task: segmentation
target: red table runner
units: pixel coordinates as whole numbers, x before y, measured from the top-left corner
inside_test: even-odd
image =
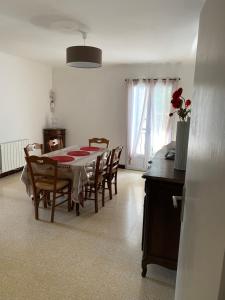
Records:
[[[74,160],[74,157],[68,156],[64,155],[66,156],[54,156],[50,157],[50,158],[59,162],[69,162]]]
[[[89,151],[98,151],[102,148],[90,146],[84,146],[86,147],[81,147],[80,150]]]
[[[67,153],[68,155],[73,156],[86,156],[90,155],[90,153],[86,151],[82,151],[79,150],[75,151],[71,151]]]

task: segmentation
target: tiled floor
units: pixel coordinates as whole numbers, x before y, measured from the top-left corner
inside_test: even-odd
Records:
[[[20,182],[18,174],[0,179],[0,300],[60,299],[113,300],[172,300],[174,296],[175,272],[153,265],[148,267],[147,276],[144,280],[141,276],[141,242],[143,195],[143,180],[140,172],[120,171],[119,178],[119,193],[111,201],[107,199],[105,207],[100,209],[99,214],[94,214],[93,202],[87,203],[80,216],[76,218],[75,211],[68,213],[64,207],[56,209],[54,225],[49,222],[50,215],[48,210],[41,209],[40,216],[42,221],[35,221],[33,214],[33,207],[25,192],[25,186]]]

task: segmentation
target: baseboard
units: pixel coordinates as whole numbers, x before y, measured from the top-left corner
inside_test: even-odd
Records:
[[[125,169],[125,164],[119,164],[119,168],[121,169]]]
[[[0,178],[8,176],[21,171],[23,170],[23,167],[21,167],[16,169],[3,173],[0,174]]]

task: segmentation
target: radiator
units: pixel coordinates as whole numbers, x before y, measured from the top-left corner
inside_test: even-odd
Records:
[[[4,143],[0,143],[0,173],[4,173],[24,166],[25,162],[24,156],[24,152],[23,148],[29,143],[29,139],[20,139],[22,140],[18,140]]]

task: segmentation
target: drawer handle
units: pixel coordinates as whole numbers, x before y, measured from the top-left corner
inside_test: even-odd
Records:
[[[181,201],[182,201],[183,197],[181,196],[172,196],[173,204],[174,208],[177,208],[178,207],[178,203],[176,202]]]

